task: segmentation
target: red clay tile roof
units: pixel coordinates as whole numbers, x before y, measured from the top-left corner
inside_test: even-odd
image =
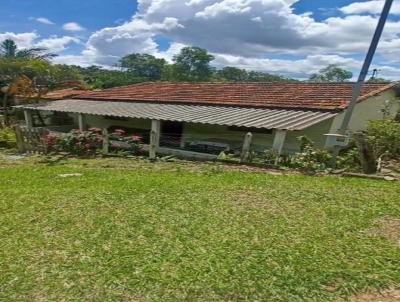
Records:
[[[73,97],[79,99],[133,101],[145,101],[163,103],[189,103],[215,105],[237,105],[257,107],[299,108],[310,109],[330,110],[343,109],[347,107],[350,100],[354,83],[306,83],[302,82],[290,83],[283,82],[245,83],[213,83],[208,82],[194,83],[180,82],[176,83],[168,82],[147,82],[97,91],[87,92]],[[378,94],[397,85],[399,83],[383,84],[365,84],[359,101]]]
[[[51,91],[41,96],[42,99],[49,100],[57,100],[69,98],[77,95],[82,94],[87,92],[87,90],[80,89],[74,88],[65,88],[67,89],[63,89]]]

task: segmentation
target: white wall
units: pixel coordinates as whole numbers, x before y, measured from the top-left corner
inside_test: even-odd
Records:
[[[247,131],[230,131],[227,126],[222,126],[202,124],[184,123],[184,140],[189,141],[198,139],[203,140],[219,138],[228,142],[232,142],[232,145],[241,147]],[[308,128],[302,131],[288,131],[288,132],[282,153],[292,153],[299,150],[299,145],[297,137],[304,135],[306,135],[315,142],[317,146],[324,147],[326,137],[323,135],[328,133],[333,119],[331,119]],[[251,148],[258,151],[263,151],[272,147],[274,137],[274,133],[270,134],[266,133],[253,133],[253,139]]]
[[[390,90],[370,98],[357,104],[354,111],[352,118],[349,125],[349,131],[352,132],[363,130],[365,129],[367,125],[369,120],[375,120],[382,119],[384,116],[382,109],[384,108],[386,100],[392,102],[391,111],[391,116],[395,116],[399,109],[399,102],[394,90]],[[344,112],[336,116],[332,124],[330,132],[332,133],[336,133],[340,126],[344,116]]]
[[[151,126],[151,120],[147,119],[135,119],[121,120],[115,119],[115,120],[104,118],[103,116],[95,115],[85,115],[86,124],[88,128],[93,127],[104,128],[108,128],[112,126],[117,126],[133,128],[149,130],[150,132]],[[77,114],[72,115],[74,119],[74,123],[77,127],[78,121]]]

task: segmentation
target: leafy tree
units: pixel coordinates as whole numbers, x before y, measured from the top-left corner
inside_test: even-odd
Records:
[[[366,82],[371,83],[390,83],[391,81],[387,79],[379,77],[372,77]]]
[[[56,64],[58,65],[53,65],[54,68],[53,73],[54,80],[58,85],[67,86],[68,86],[70,82],[72,84],[76,83],[78,85],[83,83],[83,75],[82,75],[79,67],[77,66],[61,64]]]
[[[0,83],[2,103],[4,119],[4,122],[7,126],[9,123],[8,108],[11,104],[13,97],[18,94],[27,95],[32,95],[36,93],[37,89],[36,85],[38,77],[42,76],[45,71],[44,65],[49,63],[37,59],[35,60],[27,60],[23,59],[13,60],[4,57],[0,57]]]
[[[310,76],[309,81],[314,82],[344,82],[352,78],[353,74],[351,72],[339,67],[339,66],[335,64],[332,64],[320,70],[319,73],[314,74]]]
[[[49,61],[54,55],[46,52],[46,49],[42,48],[35,48],[19,50],[15,42],[10,39],[8,39],[0,43],[0,83],[4,121],[7,126],[9,123],[8,108],[14,96],[18,94],[29,95],[40,93],[41,87],[49,84],[48,80],[51,78],[51,73],[52,67]]]
[[[98,88],[102,89],[109,88],[141,82],[145,80],[136,76],[124,71],[103,69],[98,66],[91,66],[86,68],[82,68],[80,70],[85,82],[92,88],[98,89]]]
[[[173,68],[173,79],[180,81],[209,81],[212,77],[213,73],[213,69],[210,65],[210,61],[214,60],[214,56],[210,55],[206,50],[199,47],[193,47],[186,47],[182,49],[180,53],[173,58],[174,63]]]
[[[217,71],[217,77],[223,80],[232,81],[247,81],[248,79],[248,73],[246,70],[228,66],[222,69]]]
[[[162,72],[165,65],[166,65],[166,61],[163,59],[159,59],[151,55],[147,54],[141,54],[135,53],[137,54],[131,54],[124,57],[120,60],[120,66],[127,69],[128,72],[137,77],[145,78],[151,80],[160,80],[162,76]]]
[[[291,78],[287,78],[279,75],[274,75],[269,73],[263,72],[254,71],[250,71],[248,74],[248,81],[251,82],[273,82],[292,81],[290,82],[297,81]]]
[[[377,158],[385,154],[390,157],[397,158],[400,156],[400,123],[390,118],[387,118],[382,120],[374,120],[370,121],[367,128],[365,132],[367,137],[368,141],[371,145]]]
[[[218,80],[223,80],[236,82],[240,81],[245,82],[272,82],[291,81],[295,81],[294,79],[288,78],[283,77],[279,75],[274,75],[269,73],[256,71],[246,71],[246,70],[228,66],[216,72],[216,76]]]

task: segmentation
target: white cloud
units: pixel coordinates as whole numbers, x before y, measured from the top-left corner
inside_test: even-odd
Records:
[[[186,0],[139,0],[139,10],[132,20],[120,26],[106,28],[94,33],[88,42],[89,46],[101,55],[119,56],[142,49],[142,52],[154,52],[157,46],[153,39],[155,35],[160,34],[166,36],[176,43],[201,46],[213,52],[250,57],[258,57],[270,53],[287,53],[303,55],[322,52],[347,54],[364,51],[368,46],[377,22],[377,16],[367,16],[353,15],[331,18],[317,22],[310,13],[298,15],[294,12],[292,6],[297,0]],[[398,39],[400,30],[400,22],[389,22],[385,31],[384,40]]]
[[[22,49],[35,47],[39,47],[48,49],[51,53],[57,53],[67,49],[68,44],[73,43],[82,43],[78,38],[69,36],[57,37],[59,36],[51,36],[47,38],[41,39],[39,35],[35,32],[25,33],[17,33],[7,32],[5,33],[0,33],[0,42],[1,42],[7,39],[11,39],[15,41],[18,47],[18,48]]]
[[[237,56],[221,54],[215,54],[216,59],[214,63],[216,67],[231,66],[235,66],[243,69],[261,71],[266,71],[279,74],[286,76],[298,78],[307,78],[312,74],[316,72],[330,64],[337,64],[345,68],[352,69],[361,67],[362,62],[356,60],[351,58],[347,58],[336,55],[310,55],[304,58],[291,60],[287,59],[248,58]]]
[[[63,25],[63,29],[67,31],[82,31],[86,29],[79,24],[75,22],[68,22],[70,23],[66,23]]]
[[[343,13],[348,14],[380,14],[382,11],[384,5],[384,1],[382,0],[372,0],[374,1],[359,2],[355,2],[341,8],[340,9]],[[391,12],[393,14],[400,14],[400,3],[395,1],[392,7]]]
[[[179,43],[172,43],[168,49],[164,51],[157,51],[153,53],[153,55],[159,58],[162,58],[169,62],[172,62],[174,55],[178,54],[181,50],[183,48],[189,45],[187,45]]]
[[[36,32],[18,33],[8,32],[4,32],[6,33],[0,33],[0,42],[1,42],[7,39],[11,39],[16,43],[19,48],[28,48],[33,46],[34,45],[34,41],[39,38],[39,36]]]
[[[36,18],[35,20],[40,23],[48,25],[52,25],[56,24],[47,18],[43,17],[38,17],[40,18]]]
[[[75,57],[80,63],[84,57],[87,62],[108,65],[116,63],[123,55],[136,52],[149,53],[170,60],[184,45],[196,45],[207,49],[216,56],[215,64],[219,66],[228,65],[294,75],[303,76],[308,72],[314,72],[331,63],[338,63],[350,68],[359,68],[358,63],[350,57],[355,54],[365,54],[378,20],[374,12],[374,5],[381,9],[383,1],[357,2],[340,10],[347,15],[340,17],[332,17],[317,22],[311,13],[296,14],[292,5],[301,0],[138,0],[138,11],[131,20],[120,25],[102,29],[92,34],[86,44],[86,48],[79,57]],[[379,50],[388,60],[395,61],[400,41],[400,22],[391,20],[387,24]],[[172,41],[171,47],[166,51],[159,51],[155,40],[158,35],[166,37]],[[284,54],[302,58],[294,60],[269,60],[264,58],[271,54]],[[369,9],[358,6],[361,2],[367,5]],[[372,13],[368,15],[360,15],[361,12]],[[74,60],[69,57],[65,60]]]
[[[138,52],[151,53],[156,53],[158,45],[153,39],[154,33],[166,29],[178,28],[181,26],[175,18],[165,18],[162,22],[149,24],[140,19],[135,19],[120,26],[115,27],[105,28],[93,34],[88,40],[86,54],[93,56],[98,56],[100,64],[114,64],[120,57],[130,53]]]
[[[358,74],[357,73],[361,67],[363,62],[352,58],[349,58],[336,55],[310,55],[300,59],[293,59],[293,60],[249,58],[227,55],[215,54],[216,59],[214,63],[215,67],[234,66],[240,68],[249,70],[264,71],[300,79],[307,79],[310,75],[331,64],[335,64],[349,70],[355,70],[354,80]],[[388,79],[399,80],[400,68],[392,66],[376,64],[371,67],[371,69],[377,68],[380,71],[381,75]]]
[[[66,49],[68,44],[73,43],[80,43],[80,40],[74,37],[68,36],[59,37],[55,36],[52,36],[52,37],[45,39],[40,40],[39,42],[34,45],[36,46],[45,48],[54,53],[60,52]]]
[[[296,2],[305,0],[138,0],[138,11],[130,20],[120,25],[104,28],[93,33],[86,42],[86,49],[78,56],[61,56],[56,60],[76,64],[89,65],[94,64],[111,65],[124,55],[135,52],[148,53],[170,60],[184,45],[196,45],[207,49],[216,56],[215,66],[233,65],[244,68],[274,72],[297,77],[303,77],[331,63],[338,63],[344,67],[357,70],[362,63],[351,58],[355,55],[364,55],[368,47],[378,20],[378,15],[384,3],[379,0],[359,2],[340,8],[344,15],[318,20],[310,13],[297,14],[293,7]],[[393,19],[387,23],[379,48],[379,53],[388,62],[399,63],[400,35],[400,21]],[[160,51],[156,40],[159,35],[172,41],[171,47],[166,51]],[[64,25],[64,29],[74,31],[83,30],[82,26],[73,22]],[[265,59],[271,55],[293,55],[293,59]],[[381,69],[392,76],[398,68],[391,69],[385,65]],[[60,43],[58,49],[62,49],[65,37],[47,43]],[[394,5],[393,12],[400,14],[400,3]]]

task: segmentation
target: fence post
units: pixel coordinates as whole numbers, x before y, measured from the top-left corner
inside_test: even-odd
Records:
[[[108,130],[107,128],[103,128],[102,132],[103,140],[103,154],[108,154],[109,152],[109,143],[110,145],[109,138]]]
[[[21,129],[19,125],[15,125],[17,126],[14,126],[14,130],[16,137],[16,141],[18,152],[21,153],[21,154],[26,152],[24,144],[24,140],[23,135]]]
[[[246,134],[244,140],[241,154],[240,161],[242,163],[248,162],[250,154],[250,148],[252,140],[253,135],[250,132]]]
[[[160,125],[161,125],[160,121],[156,120],[152,120],[152,128],[150,133],[150,137],[149,154],[150,159],[156,159],[156,151],[159,146],[160,132]]]

